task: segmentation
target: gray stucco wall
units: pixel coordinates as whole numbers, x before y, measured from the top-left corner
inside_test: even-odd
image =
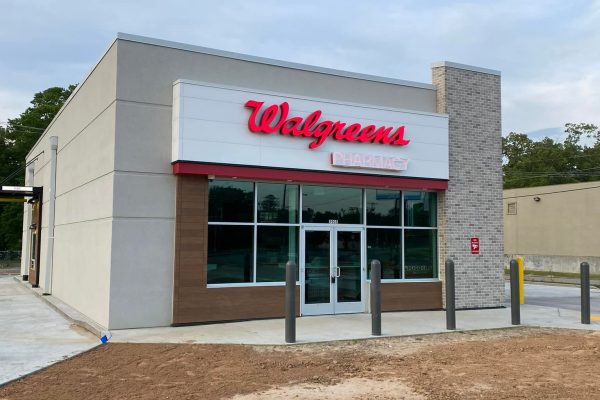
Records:
[[[114,171],[117,53],[116,45],[112,45],[107,51],[88,77],[81,83],[27,156],[27,162],[35,160],[32,180],[28,178],[28,184],[44,187],[42,217],[40,268],[40,287],[90,317],[103,326],[107,326],[109,321],[109,288],[113,206],[112,202]],[[50,150],[49,139],[52,135],[58,138],[54,245],[51,287],[45,287],[48,268],[48,194],[50,179]],[[24,255],[28,247],[29,235],[25,228],[23,245]],[[26,213],[30,213],[30,206],[26,206]]]
[[[500,75],[443,65],[432,67],[433,83],[437,89],[437,111],[449,114],[449,187],[445,194],[441,195],[438,208],[440,225],[439,235],[440,249],[440,276],[444,276],[444,259],[448,257],[455,261],[457,308],[497,307],[502,304],[504,295],[503,264],[502,174],[501,163],[501,130]],[[470,240],[473,236],[480,239],[480,255],[470,254]]]
[[[118,100],[140,102],[148,104],[172,106],[172,83],[178,79],[194,80],[287,93],[311,97],[344,101],[429,112],[436,112],[436,90],[340,76],[235,59],[121,39],[117,41],[119,46],[119,72],[117,94]]]
[[[175,196],[175,178],[171,169],[171,130],[173,93],[172,84],[179,79],[196,80],[321,98],[430,112],[436,112],[435,90],[321,73],[218,56],[199,52],[123,39],[118,39],[114,198],[110,288],[110,329],[146,326],[165,326],[171,323],[173,284]]]
[[[497,75],[443,66],[433,68],[434,89],[341,76],[231,58],[132,40],[118,39],[66,105],[28,157],[38,157],[32,184],[49,186],[48,137],[59,136],[53,288],[53,294],[109,329],[151,326],[165,326],[171,323],[173,284],[175,201],[175,178],[171,170],[172,83],[179,79],[204,81],[342,101],[450,114],[450,180],[448,192],[440,195],[439,210],[440,260],[449,255],[457,262],[457,307],[488,307],[501,305],[503,298],[502,263],[502,215],[500,113],[500,79]],[[42,282],[44,282],[47,235],[47,206],[45,202],[42,236]],[[469,237],[481,238],[481,254],[476,257],[469,254]]]

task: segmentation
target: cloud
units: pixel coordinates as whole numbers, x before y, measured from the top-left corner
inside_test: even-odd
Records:
[[[0,91],[32,94],[51,86],[64,86],[82,79],[119,31],[278,59],[430,83],[430,63],[445,60],[502,70],[503,87],[503,131],[530,131],[598,118],[599,103],[600,37],[600,1],[575,0],[568,2],[553,0],[526,2],[519,0],[501,0],[490,2],[471,0],[454,1],[382,0],[375,2],[344,0],[285,2],[277,0],[181,1],[123,1],[35,0],[25,3],[19,0],[3,0],[3,22],[0,26]],[[0,120],[18,115],[15,101],[0,99]]]
[[[564,131],[564,127],[554,127],[550,128],[546,128],[530,132],[526,132],[527,136],[533,140],[539,140],[547,137],[552,139],[555,141],[563,141],[566,136]]]
[[[518,84],[506,85],[504,92],[506,98],[503,111],[505,118],[505,132],[512,131],[525,132],[555,126],[562,126],[569,122],[577,123],[584,122],[600,125],[600,65],[596,66],[590,66],[591,71],[580,72],[580,76],[569,79],[559,79],[553,80],[541,78]]]
[[[13,118],[17,116],[27,108],[32,98],[28,91],[19,91],[7,90],[0,88],[0,125],[4,126],[8,119],[9,118]]]

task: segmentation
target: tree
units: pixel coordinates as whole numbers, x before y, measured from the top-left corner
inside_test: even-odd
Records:
[[[9,119],[6,128],[0,126],[0,181],[4,185],[24,185],[25,157],[58,112],[77,85],[71,85],[67,88],[53,87],[35,94],[30,106],[15,119]],[[22,215],[23,209],[22,204],[16,203],[0,203],[0,250],[21,250]]]
[[[600,131],[596,125],[584,123],[567,123],[565,127],[566,138],[562,143],[547,137],[537,141],[531,140],[526,134],[511,132],[503,141],[503,158],[504,188],[514,188],[600,180]],[[594,139],[594,143],[590,146],[586,144],[586,139]]]

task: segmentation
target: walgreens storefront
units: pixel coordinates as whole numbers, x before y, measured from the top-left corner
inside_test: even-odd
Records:
[[[382,264],[384,310],[438,309],[443,306],[439,274],[437,191],[447,189],[448,167],[448,117],[442,114],[415,112],[190,81],[177,81],[174,85],[173,170],[180,181],[179,204],[188,206],[186,215],[181,217],[180,224],[193,217],[205,225],[197,240],[205,252],[196,258],[181,254],[181,271],[201,266],[202,282],[189,305],[203,303],[211,312],[190,311],[184,316],[191,319],[224,320],[281,315],[286,261],[294,261],[299,267],[298,283],[299,315],[310,315],[363,312],[367,310],[370,260],[379,259]],[[187,234],[181,241],[191,241]],[[194,212],[188,209],[194,203]]]
[[[284,265],[290,260],[298,263],[297,313],[305,315],[367,312],[369,303],[369,262],[378,258],[383,266],[382,307],[384,311],[441,309],[445,257],[451,257],[456,263],[456,308],[498,307],[504,303],[503,267],[500,72],[446,61],[431,65],[432,83],[414,82],[264,58],[120,33],[70,97],[27,157],[26,185],[40,189],[44,202],[24,205],[23,240],[22,277],[83,314],[103,328],[116,329],[282,317],[284,313]]]

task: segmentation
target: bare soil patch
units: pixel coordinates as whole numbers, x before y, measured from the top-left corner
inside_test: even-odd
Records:
[[[352,399],[600,399],[600,390],[597,385],[600,368],[600,332],[524,328],[466,333],[453,333],[415,337],[395,338],[290,346],[263,346],[167,344],[108,344],[0,388],[0,399],[230,399],[243,400],[266,399],[311,399],[327,400]]]

